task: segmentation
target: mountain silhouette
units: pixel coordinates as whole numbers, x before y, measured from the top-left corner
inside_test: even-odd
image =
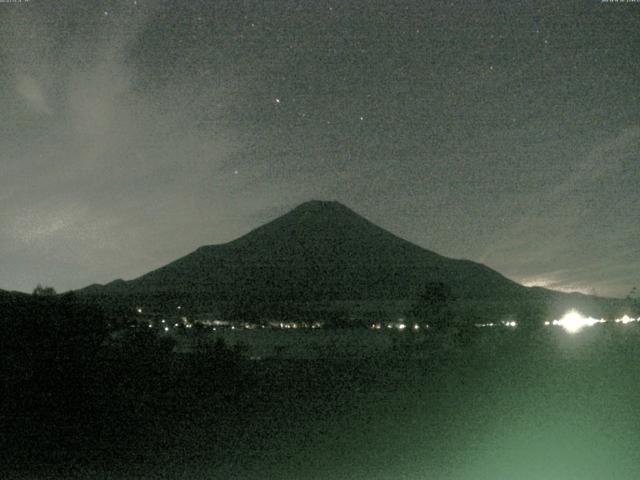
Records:
[[[88,296],[152,303],[166,307],[183,303],[205,310],[227,302],[241,302],[255,304],[333,304],[340,302],[379,304],[383,302],[411,303],[428,284],[435,282],[446,284],[457,298],[469,305],[482,305],[485,310],[498,306],[496,313],[507,314],[512,306],[549,299],[555,292],[524,287],[481,264],[466,260],[450,259],[413,244],[377,226],[340,203],[327,201],[310,201],[300,205],[284,215],[228,243],[201,247],[186,256],[133,280],[117,280],[105,285],[93,285],[78,292]]]

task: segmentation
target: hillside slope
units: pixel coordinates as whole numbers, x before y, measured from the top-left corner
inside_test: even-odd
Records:
[[[186,304],[206,311],[226,302],[242,302],[246,304],[322,304],[343,302],[379,304],[385,302],[410,304],[430,282],[439,282],[448,285],[459,302],[501,315],[529,310],[529,304],[546,304],[568,298],[562,294],[542,289],[532,289],[519,285],[486,266],[470,261],[447,258],[402,239],[368,221],[338,202],[309,201],[286,214],[227,244],[205,246],[165,266],[129,281],[117,280],[104,286],[93,285],[78,292],[87,296],[153,303],[165,306]]]

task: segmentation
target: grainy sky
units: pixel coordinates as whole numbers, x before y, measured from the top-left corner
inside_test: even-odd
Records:
[[[27,0],[0,3],[0,288],[29,291],[39,282],[64,290],[141,275],[203,245],[229,241],[308,199],[338,200],[396,234],[443,255],[477,260],[524,284],[623,296],[640,281],[640,3],[584,1],[306,1],[174,1]]]

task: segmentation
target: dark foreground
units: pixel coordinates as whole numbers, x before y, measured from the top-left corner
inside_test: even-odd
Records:
[[[482,333],[465,342],[443,350],[434,337],[422,336],[380,355],[343,359],[296,360],[290,359],[251,361],[226,346],[187,355],[170,354],[159,344],[127,350],[103,350],[84,368],[78,365],[72,378],[63,372],[51,373],[54,383],[26,391],[27,384],[13,380],[24,389],[6,392],[2,415],[2,478],[191,479],[514,479],[635,479],[640,471],[640,387],[637,370],[640,358],[640,332],[633,326],[596,327],[572,336],[555,329],[528,333],[503,331]]]

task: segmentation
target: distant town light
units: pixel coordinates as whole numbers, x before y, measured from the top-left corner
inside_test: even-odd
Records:
[[[615,320],[616,323],[620,323],[625,324],[638,321],[636,319],[632,318],[625,314],[624,316]]]
[[[169,327],[165,326],[164,329],[165,332],[168,332],[169,331]]]
[[[141,314],[143,312],[142,307],[137,307],[136,309],[137,313]]]

